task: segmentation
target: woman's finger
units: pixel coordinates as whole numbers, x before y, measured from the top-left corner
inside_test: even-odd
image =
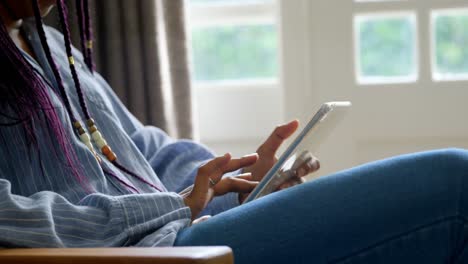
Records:
[[[244,193],[248,193],[252,191],[258,184],[258,182],[246,180],[241,178],[235,177],[227,177],[225,178],[224,178],[216,184],[213,188],[214,192],[214,196],[218,196],[223,195],[230,192]]]
[[[253,179],[253,175],[250,173],[245,173],[238,175],[234,176],[234,177],[250,181],[256,181]]]
[[[236,159],[231,159],[229,163],[225,166],[224,171],[225,172],[230,172],[246,167],[250,166],[256,163],[258,159],[258,155],[257,153],[253,153]]]
[[[286,189],[303,183],[306,181],[302,178],[291,178],[291,179],[282,184],[278,189],[279,190],[280,190]]]
[[[230,153],[229,155],[228,153],[223,156],[215,158],[199,168],[198,173],[195,179],[194,187],[192,193],[194,193],[202,195],[206,195],[209,189],[213,184],[211,183],[217,183],[220,179],[224,173],[224,167],[228,164],[231,159]]]
[[[276,127],[272,133],[263,144],[259,147],[258,152],[261,155],[267,157],[274,157],[278,149],[283,142],[285,140],[293,134],[297,130],[299,123],[296,119],[286,124]]]

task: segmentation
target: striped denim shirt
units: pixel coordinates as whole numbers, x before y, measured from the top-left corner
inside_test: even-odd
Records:
[[[57,86],[42,49],[33,20],[26,19],[22,28],[36,56],[37,61],[23,53],[25,57],[48,84],[49,93],[68,134],[82,168],[82,172],[94,191],[90,192],[72,175],[63,158],[54,152],[57,144],[44,135],[48,131],[37,126],[38,150],[29,148],[22,129],[18,126],[0,126],[0,247],[104,247],[127,246],[172,246],[178,231],[190,224],[190,210],[177,193],[193,183],[198,167],[214,156],[206,147],[189,140],[174,140],[157,128],[143,125],[123,106],[104,79],[96,73],[92,74],[84,64],[82,55],[75,48],[73,51],[81,84],[87,99],[89,109],[100,130],[118,156],[121,163],[154,184],[162,187],[165,192],[159,192],[117,169],[102,156],[102,166],[127,183],[136,187],[141,193],[132,193],[114,178],[105,173],[93,155],[74,133],[71,122],[57,93]],[[64,85],[76,115],[82,116],[64,48],[63,36],[55,30],[47,27],[46,33],[50,47],[64,81]],[[215,214],[238,205],[237,196],[231,193],[214,199],[203,214]]]

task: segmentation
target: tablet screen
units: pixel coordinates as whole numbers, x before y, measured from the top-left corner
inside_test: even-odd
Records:
[[[324,103],[296,138],[292,142],[278,160],[268,172],[256,188],[251,193],[244,202],[245,203],[261,197],[273,192],[282,184],[295,175],[302,164],[313,158],[312,154],[320,144],[331,133],[333,129],[345,116],[351,106],[351,102],[346,101],[342,102],[330,102]]]

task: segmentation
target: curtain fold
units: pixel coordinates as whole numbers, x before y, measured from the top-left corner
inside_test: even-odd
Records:
[[[122,0],[97,0],[91,1],[95,42],[95,57],[98,71],[104,76],[127,107],[140,121],[146,124],[154,125],[164,130],[171,136],[179,138],[193,138],[193,112],[188,51],[185,23],[184,0],[140,0],[136,1]],[[74,1],[67,1],[70,9],[70,23],[74,41],[78,40],[77,20],[75,16],[71,14],[75,10]],[[57,27],[56,16],[52,14],[49,23]]]

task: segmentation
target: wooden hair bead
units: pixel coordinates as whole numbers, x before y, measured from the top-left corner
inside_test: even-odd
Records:
[[[90,127],[89,126],[89,131],[91,134],[97,131],[97,127],[94,125]]]
[[[76,129],[78,129],[82,127],[81,122],[77,121],[76,120],[73,124]]]
[[[112,151],[112,149],[107,145],[101,148],[101,150],[102,154],[106,156],[110,154]]]
[[[114,152],[110,152],[107,156],[106,154],[107,159],[111,162],[115,161],[117,158],[116,154]]]
[[[93,41],[92,40],[88,40],[86,44],[88,45],[86,45],[87,49],[92,49],[93,47]]]
[[[78,131],[79,135],[85,134],[86,132],[81,126],[79,129],[78,127]]]
[[[91,118],[86,121],[88,127],[91,127],[95,125],[95,123],[94,119]]]

